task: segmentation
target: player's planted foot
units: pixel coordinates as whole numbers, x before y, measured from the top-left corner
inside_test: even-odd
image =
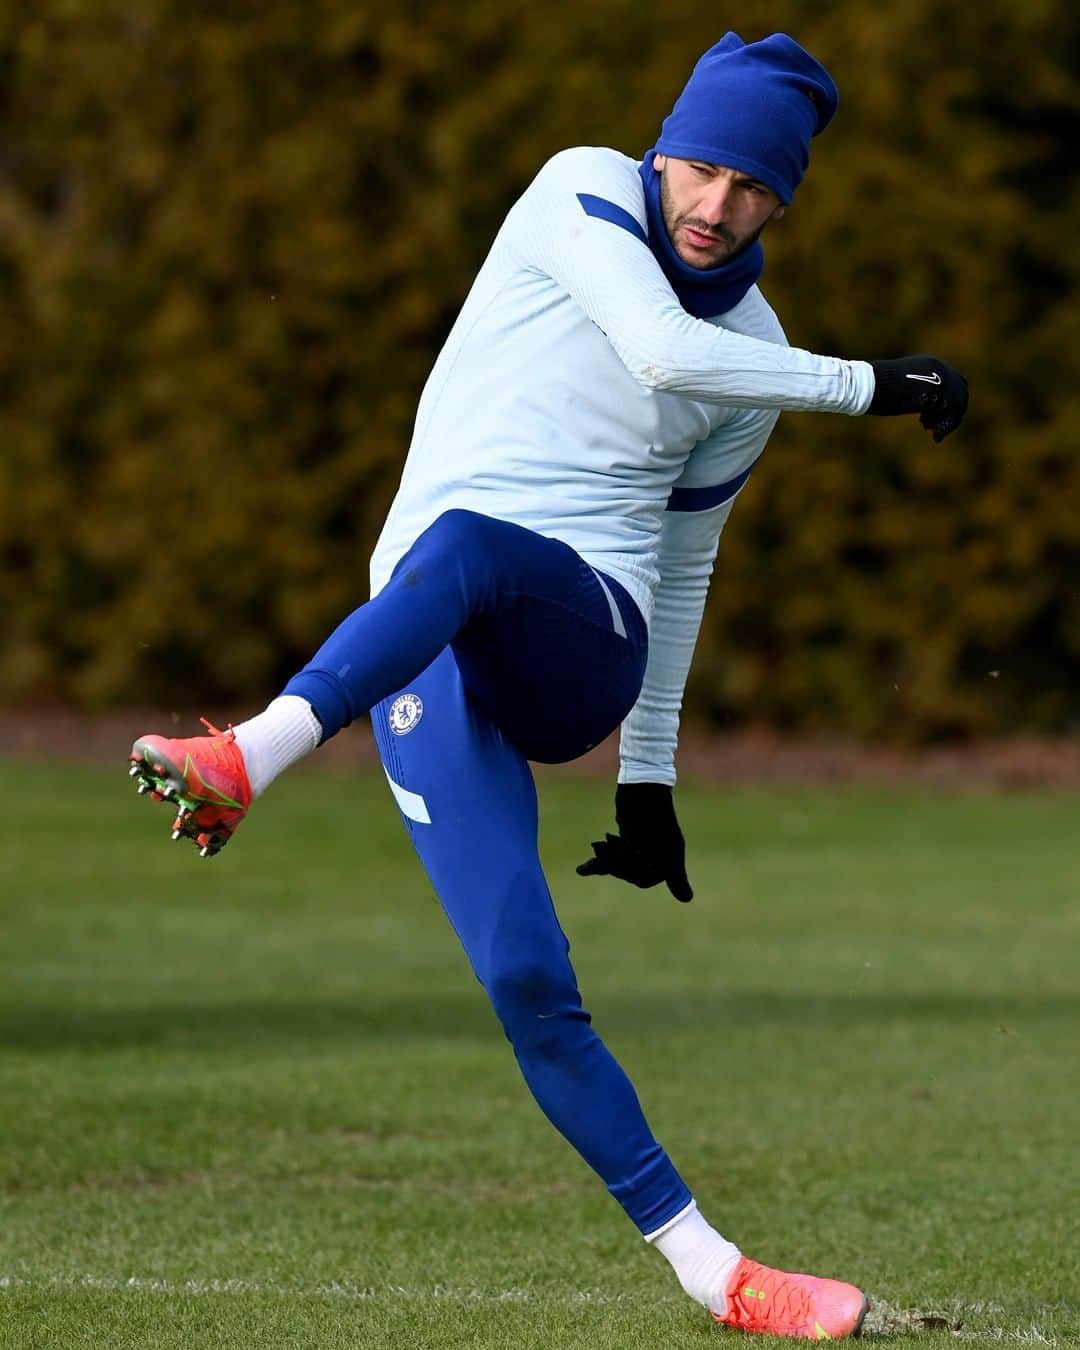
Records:
[[[726,1314],[711,1314],[718,1323],[748,1331],[819,1340],[857,1336],[869,1307],[868,1299],[857,1287],[839,1281],[775,1270],[743,1257],[728,1288]]]
[[[223,733],[201,718],[209,736],[177,739],[150,734],[139,737],[131,746],[129,775],[137,780],[139,794],[149,793],[153,800],[171,802],[178,808],[172,831],[172,839],[191,838],[204,858],[220,852],[246,813],[253,796],[242,753],[231,727]]]

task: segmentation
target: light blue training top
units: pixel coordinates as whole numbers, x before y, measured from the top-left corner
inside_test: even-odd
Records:
[[[636,161],[609,148],[578,147],[552,157],[508,213],[425,385],[401,482],[371,561],[372,594],[378,593],[415,539],[446,510],[460,507],[512,522],[569,544],[591,565],[615,576],[634,597],[650,626],[650,657],[641,697],[622,729],[620,781],[673,782],[679,711],[721,530],[736,496],[783,409],[862,414],[873,396],[874,378],[870,364],[790,349],[776,316],[755,285],[731,311],[706,321],[684,311],[648,245],[644,192]]]

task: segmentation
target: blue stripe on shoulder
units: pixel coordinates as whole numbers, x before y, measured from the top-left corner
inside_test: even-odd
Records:
[[[732,499],[747,481],[758,460],[756,460],[737,476],[722,484],[700,488],[672,488],[666,510],[680,512],[695,512],[707,510],[723,504]]]
[[[626,230],[648,246],[648,237],[640,222],[630,213],[623,208],[608,200],[588,193],[577,193],[577,197],[587,215],[608,221]]]

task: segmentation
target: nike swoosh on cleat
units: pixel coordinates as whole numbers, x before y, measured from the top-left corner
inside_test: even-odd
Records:
[[[194,789],[194,795],[206,803],[221,806],[230,806],[242,810],[242,804],[222,792],[206,781],[189,755],[185,759],[183,776]]]
[[[905,378],[911,379],[936,385],[940,385],[942,382],[940,374],[936,372],[931,375],[910,374],[906,374]]]

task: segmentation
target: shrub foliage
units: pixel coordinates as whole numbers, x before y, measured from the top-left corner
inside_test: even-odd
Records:
[[[733,25],[748,39],[785,27],[832,67],[843,101],[791,213],[769,231],[764,287],[796,345],[857,357],[934,350],[968,371],[974,400],[965,428],[939,448],[908,422],[787,415],[739,504],[723,543],[689,701],[697,716],[906,739],[1075,727],[1080,651],[1077,269],[1080,25],[1075,7],[1043,0],[805,6],[796,0],[748,0],[719,20],[686,0],[645,7],[614,0],[550,6],[277,0],[259,7],[228,0],[47,0],[8,6],[0,25],[5,122],[0,199],[0,405],[5,433],[0,468],[1,695],[5,700],[254,702],[303,660],[332,624],[366,595],[366,560],[397,479],[420,386],[504,212],[546,156],[567,144],[600,143],[638,154],[649,144],[698,52]]]

